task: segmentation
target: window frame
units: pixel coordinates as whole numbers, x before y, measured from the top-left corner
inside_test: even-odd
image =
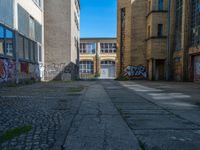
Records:
[[[100,53],[103,54],[113,54],[111,53],[115,54],[117,51],[117,47],[116,43],[112,42],[108,43],[100,43]]]
[[[81,60],[79,63],[79,73],[82,74],[94,74],[94,62],[89,60]],[[87,66],[91,65],[90,66],[90,67]]]
[[[0,27],[2,27],[3,31],[3,35],[2,42],[3,40],[2,44],[3,48],[3,53],[0,53],[0,56],[7,57],[9,58],[10,56],[11,58],[15,57],[15,34],[14,30],[0,23]],[[10,54],[7,52],[7,44],[11,44],[12,43],[12,49],[11,51],[13,52],[9,53],[12,55],[8,55]],[[13,36],[9,38],[9,36],[7,39],[7,34],[6,34],[7,32],[5,31],[10,31],[12,35]],[[8,42],[10,39],[12,42]]]

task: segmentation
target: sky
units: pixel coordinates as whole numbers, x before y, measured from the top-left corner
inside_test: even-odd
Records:
[[[92,37],[116,37],[116,25],[117,15],[116,17],[117,9],[117,0],[80,0],[81,6],[81,17],[80,21],[81,27],[81,38]]]

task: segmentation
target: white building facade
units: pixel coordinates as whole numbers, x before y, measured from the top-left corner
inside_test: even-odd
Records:
[[[43,78],[44,52],[44,25],[43,0],[0,0],[0,83],[9,82],[15,82],[17,83],[22,81],[31,80],[40,80]]]

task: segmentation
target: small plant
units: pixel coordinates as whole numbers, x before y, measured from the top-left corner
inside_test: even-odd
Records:
[[[145,143],[143,143],[143,142],[139,140],[139,144],[142,150],[143,150],[147,149],[145,147]]]
[[[0,136],[0,144],[5,143],[3,142],[9,141],[23,134],[25,134],[32,130],[32,126],[23,126],[25,127],[20,127],[7,131],[3,134]]]

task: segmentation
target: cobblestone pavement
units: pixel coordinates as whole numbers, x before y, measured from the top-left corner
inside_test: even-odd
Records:
[[[32,125],[32,130],[28,133],[12,140],[4,143],[0,145],[0,150],[34,150],[45,149],[43,150],[52,149],[60,149],[61,145],[64,143],[64,139],[68,130],[74,115],[77,113],[80,103],[80,95],[82,95],[87,87],[86,83],[82,84],[78,82],[74,83],[74,82],[67,83],[57,82],[53,82],[49,83],[39,83],[31,85],[11,88],[0,88],[0,135],[7,131],[18,127],[22,127],[28,125]]]
[[[200,150],[200,109],[199,105],[200,99],[200,85],[192,83],[160,82],[138,81],[127,81],[121,82],[105,81],[101,83],[103,84],[109,96],[116,107],[121,114],[128,125],[138,140],[142,149],[149,150]]]
[[[102,80],[100,81],[87,81],[39,83],[25,86],[5,88],[0,88],[0,135],[12,129],[25,126],[32,126],[31,131],[4,143],[0,144],[0,150],[141,150],[200,150],[200,110],[199,106],[200,96],[200,88],[199,84],[185,83],[134,81],[121,82],[110,80]]]

